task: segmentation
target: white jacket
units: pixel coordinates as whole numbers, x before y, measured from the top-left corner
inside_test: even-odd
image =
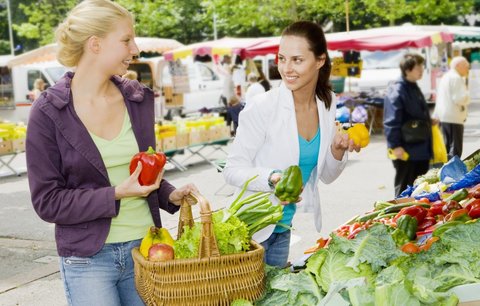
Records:
[[[465,81],[455,69],[452,69],[443,76],[437,89],[437,96],[434,113],[432,117],[439,119],[441,122],[459,124],[464,124],[467,117],[467,106],[470,102],[468,89],[465,83]]]
[[[271,191],[267,181],[271,172],[276,169],[282,170],[292,165],[299,165],[299,150],[298,133],[292,92],[282,84],[280,86],[262,94],[257,95],[250,100],[240,114],[239,121],[239,126],[223,173],[227,183],[239,187],[251,177],[258,175],[258,178],[251,182],[249,186],[249,192],[260,191]],[[317,166],[313,170],[310,178],[304,188],[301,202],[296,205],[304,211],[314,212],[315,224],[318,232],[321,228],[321,214],[318,187],[318,180],[328,184],[336,179],[345,167],[347,159],[347,150],[341,162],[337,160],[332,156],[331,145],[336,129],[335,124],[336,100],[333,94],[330,110],[326,109],[324,103],[317,98],[318,110],[321,134],[321,140]],[[255,234],[253,239],[259,242],[265,241],[273,232],[274,226],[272,225]],[[278,204],[276,197],[272,197],[273,202]]]

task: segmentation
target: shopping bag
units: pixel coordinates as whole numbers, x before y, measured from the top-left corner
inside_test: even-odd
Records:
[[[433,154],[433,158],[431,161],[432,164],[444,163],[447,162],[447,153],[445,144],[443,138],[443,136],[440,130],[438,125],[432,125],[432,138]]]

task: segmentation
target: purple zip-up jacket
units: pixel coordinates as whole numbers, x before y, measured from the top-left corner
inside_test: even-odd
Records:
[[[104,162],[92,138],[74,110],[70,87],[74,73],[68,72],[58,83],[44,91],[31,108],[27,129],[26,150],[27,170],[33,207],[42,220],[56,224],[55,233],[58,255],[63,256],[93,256],[103,247],[111,225],[111,218],[118,215],[121,201],[115,200],[114,188],[110,183]],[[154,98],[151,90],[137,82],[115,76],[110,79],[118,88],[124,97],[125,104],[129,115],[139,151],[146,151],[149,146],[155,147],[154,123]],[[161,226],[159,207],[173,214],[180,208],[167,200],[169,195],[175,188],[163,179],[160,188],[149,195],[147,199],[155,226]]]

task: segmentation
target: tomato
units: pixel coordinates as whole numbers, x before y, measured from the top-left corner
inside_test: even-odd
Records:
[[[462,207],[458,202],[454,200],[450,200],[442,207],[442,211],[444,215],[446,215],[455,210],[463,209],[462,208]]]
[[[401,250],[405,253],[411,254],[413,253],[417,253],[421,250],[420,249],[416,244],[412,242],[409,242],[405,244],[401,247]]]
[[[421,198],[418,200],[416,202],[428,204],[430,204],[430,200],[428,198],[424,197],[422,198]]]
[[[466,210],[467,208],[468,212],[469,217],[474,218],[472,219],[480,218],[480,199],[477,199],[467,205]]]

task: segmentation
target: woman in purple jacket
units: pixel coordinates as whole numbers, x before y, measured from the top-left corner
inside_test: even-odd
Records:
[[[135,81],[120,78],[126,71],[132,59],[139,51],[134,40],[133,18],[129,12],[114,2],[106,0],[85,0],[75,7],[56,31],[58,46],[58,61],[68,67],[75,67],[75,73],[69,72],[56,84],[42,93],[32,107],[28,126],[26,151],[29,181],[33,206],[43,220],[56,224],[55,233],[58,253],[61,258],[61,273],[69,305],[144,305],[134,286],[133,261],[131,255],[132,248],[137,247],[151,225],[161,226],[159,207],[171,213],[176,212],[182,199],[196,188],[192,184],[176,189],[159,175],[154,185],[141,187],[137,181],[141,168],[140,162],[133,174],[129,174],[129,162],[134,154],[155,145],[154,124],[154,92]]]

